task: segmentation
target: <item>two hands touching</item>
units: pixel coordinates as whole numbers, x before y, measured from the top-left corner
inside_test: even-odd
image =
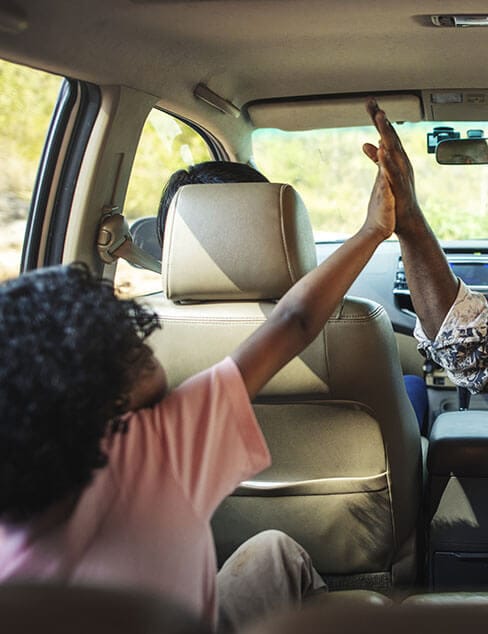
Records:
[[[388,237],[394,232],[400,235],[409,231],[418,221],[423,222],[423,218],[416,198],[413,169],[396,132],[374,98],[370,98],[365,106],[380,136],[379,148],[369,143],[364,144],[363,151],[379,168],[368,206],[368,212],[365,226],[374,225]]]
[[[367,110],[380,136],[379,147],[367,143],[362,147],[365,154],[378,166],[379,170],[368,208],[368,216],[366,221],[386,228],[398,236],[402,253],[403,262],[414,308],[428,338],[433,340],[456,297],[458,290],[458,281],[452,272],[441,247],[421,211],[416,195],[413,169],[400,140],[385,114],[379,107],[375,99],[370,98],[367,103]]]

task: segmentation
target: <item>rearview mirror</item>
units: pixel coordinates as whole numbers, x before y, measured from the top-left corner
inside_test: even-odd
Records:
[[[484,164],[488,164],[488,146],[487,139],[483,138],[469,138],[467,139],[453,139],[440,141],[436,148],[436,159],[438,163],[446,165],[465,164],[474,164],[479,165]]]

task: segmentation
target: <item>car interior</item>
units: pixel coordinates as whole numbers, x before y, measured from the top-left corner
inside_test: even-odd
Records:
[[[375,96],[398,131],[415,169],[419,200],[455,274],[474,290],[488,295],[488,83],[482,54],[488,38],[488,12],[482,1],[406,0],[400,3],[325,0],[67,0],[1,0],[0,5],[0,59],[60,78],[25,222],[20,271],[82,260],[99,276],[113,281],[120,295],[135,297],[158,313],[163,328],[152,335],[150,343],[167,371],[170,388],[226,356],[268,317],[276,302],[295,281],[334,252],[363,223],[376,169],[360,150],[363,142],[378,142],[364,105],[369,94]],[[317,339],[265,386],[253,405],[273,458],[272,466],[235,490],[216,511],[212,525],[220,564],[246,539],[264,528],[280,528],[308,549],[332,595],[349,590],[361,605],[367,592],[373,602],[382,594],[381,608],[406,600],[410,615],[418,608],[434,624],[442,621],[439,604],[468,613],[474,604],[486,615],[488,593],[488,398],[457,389],[444,370],[420,355],[413,333],[416,321],[398,241],[394,236],[379,247]],[[171,206],[162,243],[158,240],[156,218],[161,190],[173,170],[206,160],[222,160],[253,164],[271,182],[192,185],[180,189]],[[428,406],[419,422],[405,390],[403,375],[415,375],[425,384]],[[150,166],[150,178],[139,177],[141,165]]]

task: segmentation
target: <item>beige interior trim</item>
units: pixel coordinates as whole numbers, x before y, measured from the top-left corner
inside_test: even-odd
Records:
[[[105,208],[112,207],[123,208],[124,200],[131,169],[141,130],[147,116],[156,101],[156,97],[121,87],[114,86],[102,88],[101,107],[86,149],[78,177],[67,232],[63,257],[63,264],[76,260],[82,260],[101,273],[107,278],[112,278],[116,268],[112,264],[103,265],[94,248],[100,220]]]

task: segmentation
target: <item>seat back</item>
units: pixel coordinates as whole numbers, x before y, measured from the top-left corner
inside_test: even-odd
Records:
[[[256,400],[255,409],[273,458],[273,466],[243,485],[218,508],[213,524],[219,558],[222,562],[243,540],[264,528],[278,528],[287,532],[311,552],[315,565],[332,586],[378,588],[411,582],[415,574],[415,546],[420,494],[421,463],[418,425],[405,391],[393,332],[384,308],[373,302],[346,297],[315,341],[268,382]],[[314,239],[306,210],[298,194],[288,185],[261,183],[186,186],[179,191],[170,209],[163,251],[163,294],[149,298],[152,307],[159,313],[164,327],[152,335],[152,345],[167,371],[170,387],[223,358],[265,321],[284,292],[316,264]]]

